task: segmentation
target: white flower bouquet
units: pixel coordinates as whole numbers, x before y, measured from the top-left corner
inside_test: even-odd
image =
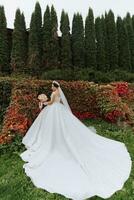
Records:
[[[43,105],[43,103],[47,101],[48,99],[48,98],[45,94],[41,94],[39,95],[38,96],[39,104],[39,108],[42,109]]]

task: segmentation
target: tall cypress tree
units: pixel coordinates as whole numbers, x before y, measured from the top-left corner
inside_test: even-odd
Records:
[[[43,41],[42,26],[42,19],[41,8],[39,2],[37,2],[35,6],[35,9],[33,13],[32,14],[30,25],[29,40],[28,60],[28,64],[30,72],[34,75],[38,77],[42,72],[42,50],[43,46],[42,45]]]
[[[72,41],[71,39],[72,45],[72,49],[73,61],[73,65],[77,67],[84,67],[85,65],[85,60],[84,43],[84,30],[83,19],[81,15],[82,14],[76,13],[78,14],[74,14],[73,18],[72,27]]]
[[[109,60],[110,66],[110,70],[113,70],[118,68],[118,47],[117,32],[115,20],[114,13],[113,14],[112,10],[109,10],[108,14],[106,16],[105,14],[106,20],[106,29],[108,41],[109,49],[108,47],[109,55]]]
[[[105,13],[105,17],[102,15],[101,19],[102,23],[103,34],[104,36],[105,50],[105,71],[107,71],[107,73],[110,69],[110,57],[109,59],[110,55],[109,54],[110,50],[109,41],[107,32],[106,25],[108,22],[108,15],[106,11]]]
[[[26,28],[25,18],[23,13],[22,12],[21,18],[22,22],[21,20],[21,27],[22,25],[21,29],[22,27],[22,32],[23,44],[22,49],[23,53],[22,57],[23,55],[23,59],[25,63],[25,68],[26,66],[28,54],[28,36]],[[28,69],[24,69],[25,73],[27,70]]]
[[[49,6],[47,6],[45,12],[44,11],[43,24],[43,65],[45,65],[45,67],[48,67],[51,60],[51,15]]]
[[[103,71],[107,70],[105,68],[105,42],[104,37],[103,24],[102,19],[99,17],[98,16],[95,20],[96,37],[97,43],[97,69]]]
[[[42,15],[41,8],[39,2],[36,2],[35,9],[34,14],[35,12],[34,16],[35,18],[34,22],[35,20],[36,31],[38,43],[38,48],[39,52],[40,60],[42,59],[42,53],[43,49],[41,48],[43,48],[42,43],[43,40],[42,35],[43,37],[42,28]]]
[[[9,57],[8,46],[7,31],[7,24],[5,14],[4,7],[2,6],[0,6],[0,72],[4,73],[5,74],[9,74],[10,72]]]
[[[57,34],[58,28],[58,21],[56,12],[54,7],[52,4],[51,9],[51,45],[50,43],[51,51],[51,58],[50,63],[51,67],[55,67],[54,68],[58,66],[59,58],[59,47],[58,32]]]
[[[119,57],[119,68],[122,69],[131,71],[131,58],[130,54],[129,45],[128,41],[127,32],[125,28],[124,23],[121,17],[117,17],[117,25],[118,37],[118,41]]]
[[[96,50],[95,33],[95,29],[94,18],[93,11],[90,7],[88,13],[88,14],[86,18],[85,25],[85,57],[86,67],[91,68],[97,69],[96,68]]]
[[[33,75],[37,75],[37,77],[40,73],[39,72],[40,64],[41,66],[40,54],[38,42],[38,38],[37,29],[35,21],[35,14],[33,11],[30,24],[29,38],[28,53],[28,66],[29,72]]]
[[[23,72],[26,64],[26,57],[27,53],[26,46],[26,29],[24,20],[24,16],[21,14],[20,9],[17,9],[14,23],[13,38],[12,45],[11,60],[11,64],[14,72]]]
[[[129,46],[131,57],[131,67],[130,71],[133,72],[134,72],[134,31],[132,25],[132,21],[130,13],[127,13],[126,17],[124,19],[125,26],[127,31],[128,40],[129,42]]]
[[[132,15],[132,25],[134,31],[134,15]]]
[[[63,67],[67,67],[72,65],[72,61],[71,48],[70,33],[70,27],[68,14],[64,12],[66,11],[62,10],[60,25],[60,29],[62,34],[61,39],[61,49],[60,49],[61,51],[60,56],[61,60],[61,64]]]

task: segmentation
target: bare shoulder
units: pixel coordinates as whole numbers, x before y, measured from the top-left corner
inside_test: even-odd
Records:
[[[56,95],[59,96],[60,94],[61,93],[57,90],[56,92],[55,90]]]
[[[51,97],[54,93],[55,92],[51,92]]]
[[[51,92],[56,96],[57,95],[59,95],[59,93],[60,92],[56,91]]]
[[[54,90],[51,94],[51,96],[56,96],[56,94]]]

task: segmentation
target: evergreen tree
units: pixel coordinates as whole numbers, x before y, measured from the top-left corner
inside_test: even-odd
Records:
[[[50,47],[51,43],[51,15],[49,6],[47,6],[46,9],[45,13],[44,11],[43,26],[43,65],[47,66],[45,67],[49,66],[49,64],[51,60],[51,45]]]
[[[30,24],[29,38],[28,53],[28,64],[29,72],[33,75],[37,75],[37,77],[40,73],[39,74],[39,69],[41,65],[40,54],[38,42],[38,40],[37,27],[35,21],[35,14],[33,11]]]
[[[134,31],[134,15],[132,15],[132,25]]]
[[[127,34],[127,32],[125,28],[124,23],[121,17],[118,17],[117,20],[117,25],[118,37],[118,41],[119,57],[119,65],[120,69],[129,70],[130,72],[131,68],[131,60],[129,46]]]
[[[106,31],[108,42],[109,48],[106,50],[108,50],[109,58],[110,70],[113,70],[118,68],[118,47],[117,32],[115,20],[114,15],[111,9],[108,13],[108,14],[105,15],[106,19]]]
[[[35,9],[34,14],[35,12],[34,16],[35,14],[35,18],[34,22],[35,20],[36,31],[38,43],[38,48],[39,52],[40,60],[42,59],[42,54],[43,48],[42,43],[43,39],[42,36],[43,38],[42,27],[42,15],[41,8],[39,2],[36,2]]]
[[[88,13],[88,14],[86,18],[85,25],[85,57],[86,67],[91,68],[97,69],[96,68],[96,48],[95,35],[95,31],[94,18],[93,11],[90,7]]]
[[[42,43],[43,43],[42,24],[42,19],[41,8],[39,2],[37,2],[35,6],[35,9],[33,13],[32,14],[30,25],[29,37],[29,41],[28,58],[28,63],[29,71],[34,75],[38,77],[42,72],[42,55],[43,47]]]
[[[73,61],[73,65],[77,67],[84,67],[85,65],[85,61],[84,44],[84,29],[83,20],[81,14],[77,13],[78,14],[74,14],[73,18],[72,27],[72,49]]]
[[[21,24],[22,28],[21,26],[22,30],[22,34],[23,42],[22,48],[23,54],[22,57],[23,55],[23,59],[25,63],[25,67],[26,67],[28,54],[28,36],[26,28],[25,18],[23,13],[22,12],[21,19],[22,20]],[[24,69],[25,73],[27,70],[28,69]]]
[[[51,42],[50,46],[51,50],[51,55],[50,66],[52,67],[56,67],[58,66],[59,58],[59,43],[57,30],[58,28],[58,24],[57,15],[54,7],[52,4],[51,9]]]
[[[102,15],[101,19],[102,23],[102,28],[104,37],[105,51],[105,64],[104,68],[106,72],[108,72],[110,68],[110,57],[109,59],[110,54],[109,56],[110,48],[109,43],[108,36],[106,28],[107,20],[108,22],[107,12],[105,12],[105,17]]]
[[[104,71],[106,70],[105,67],[105,42],[104,38],[103,25],[102,19],[99,17],[98,16],[95,20],[95,28],[96,32],[97,48],[97,69],[99,70]]]
[[[5,74],[11,73],[10,72],[9,57],[8,45],[7,32],[7,24],[5,14],[4,7],[2,6],[0,6],[0,72],[4,73]]]
[[[134,72],[134,31],[132,25],[132,20],[130,14],[131,13],[127,13],[126,17],[124,19],[125,26],[127,31],[128,40],[129,42],[129,46],[131,57],[131,67],[130,71],[133,72]]]
[[[26,30],[24,16],[25,15],[21,14],[20,9],[17,9],[14,23],[13,38],[12,45],[11,60],[11,64],[14,72],[23,72],[26,64],[27,52],[27,48],[26,34]]]
[[[61,39],[61,52],[60,54],[61,64],[63,67],[67,67],[72,65],[72,61],[71,48],[70,33],[70,27],[68,14],[64,12],[66,11],[62,10],[60,25],[60,29],[62,34]]]

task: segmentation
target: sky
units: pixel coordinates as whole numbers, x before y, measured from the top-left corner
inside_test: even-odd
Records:
[[[42,16],[48,4],[50,6],[53,4],[56,10],[58,18],[58,22],[60,23],[60,18],[62,9],[63,9],[67,12],[68,12],[70,20],[70,27],[72,23],[73,13],[79,12],[82,14],[84,21],[88,12],[88,8],[90,7],[93,9],[94,15],[95,17],[100,16],[110,9],[112,9],[115,15],[116,18],[119,14],[119,16],[124,17],[128,11],[130,14],[134,14],[134,0],[61,0],[63,1],[57,0],[38,0],[39,3],[40,3],[42,10]],[[27,28],[29,28],[30,21],[31,15],[34,9],[37,0],[4,0],[0,0],[0,5],[4,5],[7,21],[7,27],[9,28],[13,28],[14,24],[15,12],[18,7],[21,11],[24,12],[26,23]],[[60,30],[59,33],[60,35]]]

